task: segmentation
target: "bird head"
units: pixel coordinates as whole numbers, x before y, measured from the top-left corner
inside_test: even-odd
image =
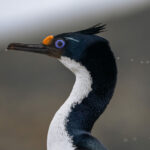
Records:
[[[16,43],[12,43],[8,45],[7,49],[10,50],[17,50],[21,51],[32,52],[36,53],[45,54],[52,57],[58,58],[58,59],[62,57],[63,56],[69,57],[70,59],[74,59],[77,61],[79,61],[81,59],[82,55],[91,44],[94,43],[100,39],[99,37],[94,35],[96,33],[102,32],[105,26],[106,25],[101,25],[99,24],[85,30],[75,32],[65,33],[60,34],[55,36],[51,35],[48,36],[44,38],[42,42],[39,44],[32,44]],[[102,40],[102,37],[101,39]]]
[[[43,41],[39,44],[31,44],[17,43],[13,43],[9,44],[7,49],[10,50],[16,50],[44,54],[59,59],[60,61],[64,58],[67,58],[67,60],[73,60],[67,62],[68,64],[72,62],[72,61],[81,64],[90,70],[92,68],[90,68],[93,62],[95,64],[93,65],[99,64],[103,67],[107,66],[107,69],[112,68],[111,66],[115,63],[113,55],[111,51],[107,40],[99,36],[95,35],[96,34],[101,32],[105,29],[105,25],[97,24],[87,29],[75,32],[63,33],[58,35],[52,36],[54,35],[50,35],[43,39]],[[78,66],[77,64],[75,70],[78,70]],[[72,70],[69,66],[67,67],[71,70]],[[96,73],[96,69],[95,67],[95,71]]]

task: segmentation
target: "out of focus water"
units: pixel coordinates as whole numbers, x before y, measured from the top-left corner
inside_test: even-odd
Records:
[[[0,54],[0,150],[20,150],[35,149],[37,150],[46,149],[46,139],[48,127],[51,119],[56,111],[68,96],[70,92],[75,79],[73,75],[63,66],[56,60],[42,55],[19,52],[6,52],[2,51]],[[104,113],[96,123],[93,130],[93,134],[99,138],[110,150],[150,150],[150,83],[150,37],[149,39],[150,31],[150,7],[133,14],[122,17],[117,17],[104,20],[108,24],[107,29],[108,31],[100,35],[109,40],[112,48],[115,54],[118,68],[118,80],[116,90],[111,102]],[[14,38],[15,42],[19,42],[34,43],[40,42],[45,35],[37,32],[37,34],[32,36],[27,36],[16,39]],[[68,27],[61,28],[50,31],[54,33],[68,31],[72,31],[76,28],[73,24]],[[8,43],[4,43],[1,46],[1,50],[5,49],[5,48]],[[90,23],[87,23],[87,27],[91,24]],[[48,29],[45,33],[49,33]]]

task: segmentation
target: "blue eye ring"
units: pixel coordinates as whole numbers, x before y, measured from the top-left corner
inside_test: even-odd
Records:
[[[60,40],[56,40],[55,45],[56,48],[60,48],[59,49],[64,47],[66,43],[65,42],[63,39],[58,39]]]

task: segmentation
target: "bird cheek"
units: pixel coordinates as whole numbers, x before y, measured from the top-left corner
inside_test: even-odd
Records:
[[[62,55],[64,51],[63,49],[50,49],[48,55],[55,58],[60,58]]]

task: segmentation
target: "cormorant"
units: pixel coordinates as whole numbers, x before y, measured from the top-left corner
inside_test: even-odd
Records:
[[[50,35],[45,38],[41,44],[33,44],[13,43],[9,44],[8,49],[11,50],[19,50],[28,52],[32,52],[44,54],[56,58],[69,69],[75,74],[76,80],[71,93],[68,98],[56,113],[50,125],[48,133],[47,142],[47,150],[107,150],[96,138],[91,135],[91,130],[95,122],[105,109],[111,98],[113,94],[117,78],[117,69],[115,59],[107,40],[94,34],[101,33],[104,29],[106,25],[98,24],[87,29],[75,32],[65,33],[53,36],[54,35]]]

